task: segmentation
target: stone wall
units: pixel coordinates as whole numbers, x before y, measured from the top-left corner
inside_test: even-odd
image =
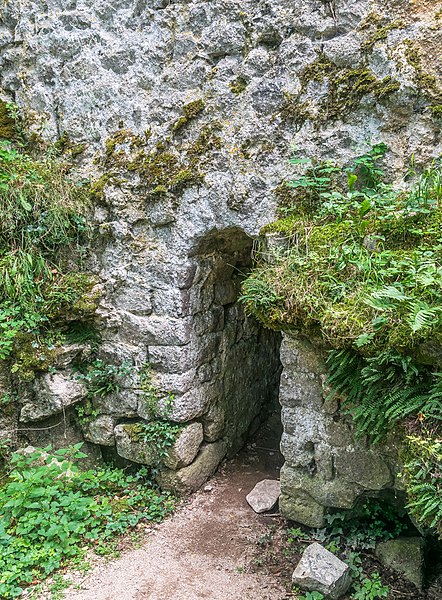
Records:
[[[337,399],[331,400],[323,390],[324,374],[323,354],[320,347],[300,337],[285,334],[280,351],[283,367],[280,389],[280,402],[282,406],[282,419],[284,431],[281,442],[281,450],[285,458],[285,463],[281,471],[281,481],[282,495],[280,500],[281,510],[285,517],[312,527],[321,527],[324,523],[324,516],[328,509],[351,509],[362,496],[378,497],[389,494],[394,497],[401,489],[401,483],[397,476],[399,471],[398,462],[399,443],[397,439],[371,447],[365,438],[356,440],[352,420],[338,411],[339,405]]]
[[[386,4],[373,0],[303,1],[271,0],[10,0],[0,8],[0,62],[2,97],[17,102],[33,132],[53,141],[67,132],[73,142],[87,145],[77,160],[81,174],[94,180],[94,221],[97,233],[89,267],[100,278],[102,294],[96,320],[103,339],[99,357],[113,364],[131,363],[134,374],[123,381],[121,391],[95,403],[96,418],[84,430],[92,451],[114,447],[116,426],[120,452],[124,454],[121,428],[148,417],[139,375],[147,361],[152,365],[153,381],[165,396],[174,395],[173,420],[204,427],[204,446],[194,483],[240,445],[261,407],[275,391],[278,369],[277,354],[278,336],[264,332],[244,316],[235,300],[238,282],[236,266],[243,267],[259,229],[274,219],[283,181],[293,173],[288,161],[293,143],[317,159],[337,158],[343,162],[381,139],[390,145],[388,160],[392,173],[401,172],[412,153],[420,165],[441,152],[439,103],[441,38],[437,3],[395,0]],[[83,392],[61,393],[56,381],[72,379],[69,357],[90,351],[86,347],[62,349],[57,376],[45,374],[20,397],[20,406],[5,417],[12,437],[19,432],[34,444],[50,439],[60,445],[82,436],[74,422],[73,408]],[[316,468],[308,444],[299,458],[328,479],[334,468],[324,462]],[[288,428],[282,444],[290,466],[291,419],[295,418],[288,406],[283,415]],[[54,408],[54,414],[37,417],[28,404],[40,410],[41,389]],[[297,464],[282,473],[285,481]]]

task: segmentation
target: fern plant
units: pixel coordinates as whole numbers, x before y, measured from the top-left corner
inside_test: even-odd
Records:
[[[408,458],[404,467],[404,478],[408,496],[408,509],[418,522],[436,530],[440,538],[442,537],[442,441],[439,437],[435,438],[428,432],[422,436],[408,436]]]
[[[343,397],[343,406],[355,421],[358,435],[368,434],[373,443],[377,442],[399,422],[412,415],[420,414],[423,418],[442,420],[442,374],[432,373],[427,367],[415,363],[411,357],[393,353],[387,351],[374,357],[365,359],[352,350],[330,351],[327,361],[329,375],[326,384],[332,390],[330,395]]]

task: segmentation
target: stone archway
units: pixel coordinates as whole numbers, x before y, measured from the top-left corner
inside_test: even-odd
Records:
[[[247,317],[239,300],[242,281],[251,265],[253,240],[240,229],[234,227],[218,231],[212,231],[197,242],[189,256],[195,272],[186,297],[190,326],[190,341],[185,350],[191,366],[192,378],[183,394],[178,394],[171,418],[183,422],[193,421],[203,424],[204,440],[193,463],[175,472],[169,470],[162,473],[160,480],[161,486],[186,491],[197,488],[210,476],[224,456],[233,456],[245,443],[249,436],[271,410],[278,406],[279,381],[281,370],[279,351],[281,340],[280,333],[264,329],[253,317]]]
[[[198,353],[197,385],[206,383],[210,391],[211,401],[203,418],[206,440],[212,441],[221,435],[226,441],[228,454],[233,455],[244,443],[250,430],[257,426],[266,410],[278,401],[280,369],[279,350],[281,338],[280,334],[263,328],[254,318],[247,317],[241,304],[238,300],[242,281],[251,265],[253,239],[237,228],[211,232],[201,241],[192,254],[197,264],[197,268],[191,301],[192,305],[194,331]]]

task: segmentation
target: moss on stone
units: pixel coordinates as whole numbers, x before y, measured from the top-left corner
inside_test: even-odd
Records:
[[[183,106],[184,115],[178,118],[172,126],[172,131],[176,132],[186,126],[190,121],[194,119],[203,111],[205,107],[205,103],[203,99],[197,99]]]
[[[437,78],[431,73],[425,71],[420,51],[416,44],[410,40],[406,40],[405,45],[405,50],[404,54],[408,64],[414,69],[414,81],[419,92],[424,93],[430,100],[433,106],[437,107],[437,106],[442,104],[442,89],[439,84]],[[437,109],[435,112],[431,109],[432,116],[439,116]]]
[[[203,111],[205,107],[205,103],[203,99],[197,99],[183,106],[183,110],[185,115],[188,119],[193,119],[197,116]]]
[[[400,83],[389,76],[379,80],[367,66],[362,66],[352,69],[339,67],[323,54],[319,54],[315,60],[304,68],[300,74],[301,91],[295,96],[286,93],[284,102],[279,112],[283,117],[292,121],[297,125],[301,125],[307,120],[312,121],[317,128],[323,123],[342,119],[359,107],[361,99],[370,94],[378,101],[382,101],[391,94],[400,89]],[[327,86],[325,95],[319,99],[316,111],[307,97],[308,87],[313,83],[326,84]]]
[[[293,216],[289,216],[270,223],[261,228],[260,235],[264,235],[268,233],[280,233],[286,235],[291,235],[296,229],[299,223],[299,219]]]
[[[302,101],[298,95],[293,95],[287,92],[284,92],[284,100],[279,112],[282,118],[287,121],[292,123],[295,127],[300,126],[306,121],[314,118],[309,109],[310,105],[309,101]]]
[[[119,185],[127,179],[127,173],[136,173],[140,178],[142,184],[147,187],[147,192],[154,195],[174,194],[181,193],[185,189],[202,181],[204,177],[203,167],[211,158],[212,151],[222,148],[222,140],[216,133],[223,128],[219,122],[202,125],[196,138],[191,141],[178,142],[171,136],[158,141],[153,145],[149,135],[139,136],[126,129],[120,129],[106,142],[104,156],[100,159],[105,171],[101,177],[91,185],[91,196],[95,201],[103,200],[105,187],[109,185]],[[201,99],[184,106],[186,124],[189,119],[197,116],[204,108],[204,103]]]
[[[16,374],[21,381],[33,381],[37,373],[46,372],[56,361],[57,356],[55,344],[49,345],[39,340],[37,335],[25,333],[19,333],[14,340],[13,363],[11,368],[11,372]]]
[[[126,435],[128,436],[132,443],[138,443],[143,441],[143,431],[144,431],[142,423],[133,423],[129,424],[125,424],[121,426]]]
[[[89,187],[89,194],[91,199],[94,203],[98,203],[104,201],[105,197],[105,190],[106,186],[113,183],[114,179],[110,173],[105,173],[96,180],[92,182]]]
[[[437,104],[439,105],[434,105],[430,107],[431,112],[433,117],[438,118],[442,118],[442,104]]]
[[[189,119],[185,116],[181,116],[176,120],[172,126],[172,131],[175,132],[179,131],[181,129],[188,123]]]
[[[85,151],[87,147],[87,143],[74,143],[68,133],[64,132],[60,137],[54,144],[55,150],[61,154],[66,154],[73,158],[80,156]]]
[[[381,27],[379,23],[376,26],[375,30],[370,34],[366,38],[361,47],[367,52],[371,52],[376,44],[376,43],[381,42],[386,40],[389,32],[396,29],[400,29],[404,27],[404,22],[399,20],[387,24]]]
[[[372,94],[377,100],[381,100],[400,89],[400,83],[389,76],[379,80],[370,69],[363,67],[342,71],[329,81],[329,87],[327,97],[321,102],[319,119],[322,121],[335,120],[356,110],[359,106],[361,99],[370,94]]]
[[[298,193],[295,189],[289,186],[285,180],[273,189],[273,193],[274,193],[278,201],[278,208],[284,208],[286,207],[291,209],[295,206]]]
[[[17,131],[16,122],[12,115],[9,106],[6,102],[0,100],[0,138],[12,141],[16,139],[17,135]]]
[[[220,150],[222,147],[222,140],[217,134],[221,129],[221,125],[218,121],[211,124],[205,125],[202,127],[196,140],[191,143],[187,149],[186,154],[191,163],[209,153],[215,150]]]
[[[232,93],[236,95],[239,95],[244,92],[247,88],[248,84],[247,80],[240,76],[233,81],[229,83],[229,87]]]
[[[340,71],[336,64],[321,53],[317,57],[314,61],[305,67],[300,74],[300,81],[304,89],[310,82],[315,82],[322,83],[327,78],[331,77],[336,73]]]

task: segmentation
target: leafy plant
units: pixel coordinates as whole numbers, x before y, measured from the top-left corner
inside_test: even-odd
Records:
[[[44,345],[47,338],[54,337],[54,330],[61,330],[61,322],[68,311],[81,317],[96,310],[94,301],[85,302],[84,298],[89,295],[94,283],[93,278],[81,273],[81,264],[90,233],[86,218],[89,208],[87,187],[70,179],[70,164],[58,157],[49,145],[37,158],[22,144],[16,146],[4,140],[0,140],[0,338],[0,359],[6,359],[15,353],[19,339],[25,337]],[[17,362],[16,372],[21,373],[21,363]]]
[[[380,576],[378,572],[373,572],[370,576],[363,579],[360,583],[356,584],[356,589],[353,598],[356,600],[375,600],[379,598],[386,598],[389,592],[389,588],[383,585]]]
[[[356,511],[338,511],[325,516],[326,524],[324,528],[316,530],[315,537],[318,541],[333,544],[334,552],[338,551],[341,547],[346,549],[359,550],[374,548],[377,542],[395,538],[401,534],[407,526],[390,504],[374,499],[367,499]]]
[[[332,390],[331,396],[341,395],[344,399],[343,405],[355,420],[358,434],[368,434],[373,442],[379,441],[385,433],[398,422],[413,414],[418,414],[425,419],[442,419],[442,379],[440,374],[431,372],[428,368],[415,362],[411,357],[392,352],[382,352],[375,356],[364,359],[353,350],[330,351],[327,361],[329,373],[326,383]]]
[[[76,405],[75,409],[78,421],[82,425],[86,425],[96,418],[100,414],[97,410],[93,405],[93,404],[89,398],[83,402]]]
[[[159,415],[167,419],[171,415],[173,408],[175,399],[173,394],[164,392],[164,393],[152,382],[152,369],[150,363],[146,361],[141,368],[139,377],[140,385],[143,395],[146,410],[153,419]]]
[[[436,437],[427,432],[420,436],[407,436],[407,450],[403,476],[408,497],[408,509],[417,521],[426,526],[435,529],[441,539],[442,537],[442,441],[436,434]]]
[[[158,465],[168,456],[168,450],[172,447],[176,440],[178,434],[179,434],[183,426],[164,420],[154,420],[156,421],[143,422],[141,425],[141,429],[140,436],[144,442],[154,447]]]
[[[128,362],[118,366],[107,363],[101,359],[97,359],[87,366],[85,372],[80,372],[76,374],[77,379],[84,382],[87,388],[89,398],[102,397],[112,393],[118,393],[120,389],[119,379],[131,374],[132,370]]]
[[[302,595],[298,596],[299,600],[323,600],[325,596],[321,593],[317,591],[311,591],[313,592],[308,591],[305,595]]]
[[[2,549],[0,556],[0,596],[7,599],[20,596],[24,586],[37,583],[70,561],[83,557],[85,546],[99,541],[105,544],[113,535],[122,533],[142,520],[161,520],[173,507],[173,498],[154,489],[140,476],[128,475],[119,469],[99,468],[82,472],[72,463],[86,456],[80,452],[80,444],[67,449],[53,451],[49,448],[37,450],[31,454],[14,454],[12,458],[13,469],[4,487],[0,488],[0,545]]]

